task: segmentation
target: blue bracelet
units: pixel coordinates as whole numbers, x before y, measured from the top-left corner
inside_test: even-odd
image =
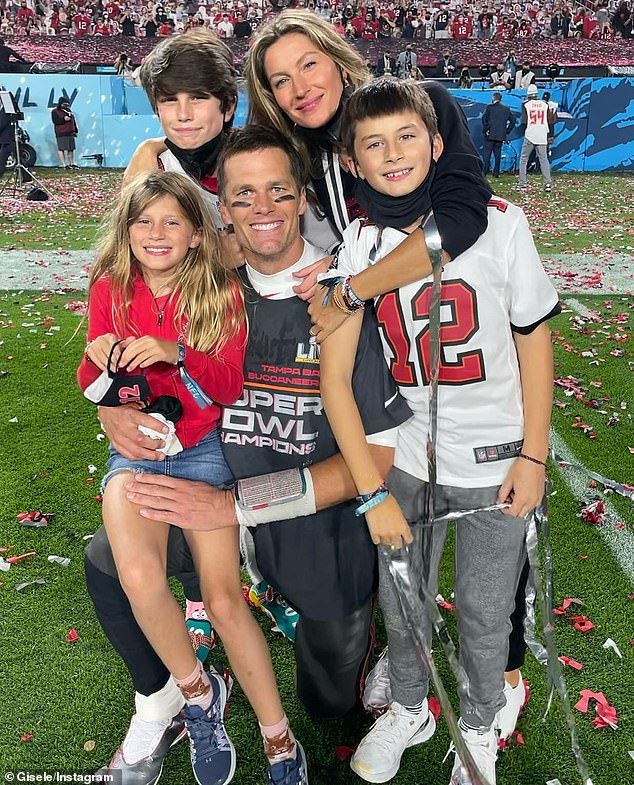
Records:
[[[359,517],[369,510],[381,503],[389,496],[389,492],[386,490],[381,490],[374,493],[370,498],[355,509],[355,516]]]

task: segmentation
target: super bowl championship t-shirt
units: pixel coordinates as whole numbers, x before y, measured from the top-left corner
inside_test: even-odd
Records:
[[[264,298],[256,291],[243,267],[249,331],[243,396],[231,406],[225,406],[222,425],[223,452],[236,479],[316,464],[339,452],[320,398],[319,345],[309,333],[311,325],[306,303],[293,295],[290,287],[295,281],[289,279],[286,299],[274,299],[277,286],[268,284],[269,296]],[[376,555],[364,518],[353,515],[358,502],[353,500],[306,517],[259,526],[252,530],[255,542],[257,566],[264,578],[284,595],[292,606],[311,619],[322,620],[347,617],[368,600],[374,590]],[[412,415],[387,371],[373,313],[369,310],[361,336],[352,383],[367,434],[393,433],[392,446],[396,444],[396,428]]]

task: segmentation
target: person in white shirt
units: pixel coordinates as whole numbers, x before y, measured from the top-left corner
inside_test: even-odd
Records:
[[[234,29],[233,25],[229,19],[229,15],[225,13],[217,27],[217,31],[219,36],[224,39],[233,37],[233,33]]]
[[[530,84],[527,90],[527,99],[522,108],[522,124],[526,125],[526,130],[520,157],[519,189],[524,189],[528,188],[527,175],[527,166],[530,155],[535,150],[540,165],[545,191],[551,191],[551,176],[547,150],[549,134],[549,125],[554,122],[553,113],[547,102],[539,99],[537,85]]]
[[[535,80],[535,73],[531,70],[531,65],[529,61],[524,61],[520,70],[517,71],[515,77],[515,89],[527,89]]]

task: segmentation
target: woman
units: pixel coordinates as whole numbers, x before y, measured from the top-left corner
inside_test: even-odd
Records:
[[[249,95],[249,122],[275,126],[300,144],[312,167],[312,183],[322,208],[339,235],[361,211],[354,198],[355,180],[348,169],[350,161],[343,153],[339,133],[343,104],[355,88],[372,80],[367,66],[357,52],[337,35],[333,28],[310,12],[286,9],[258,32],[245,64],[245,73]],[[420,195],[434,211],[446,258],[453,259],[471,246],[487,227],[487,204],[492,192],[482,176],[481,163],[471,140],[464,115],[449,93],[435,81],[422,83],[433,102],[438,119],[438,128],[444,142],[444,151],[438,160],[431,182],[424,184],[428,192]],[[383,270],[386,264],[409,264],[412,275],[407,282],[428,276],[431,268],[423,233],[415,231],[397,248],[380,261],[354,277],[354,291],[364,302],[382,293]],[[526,694],[519,672],[524,656],[522,620],[524,606],[525,568],[516,599],[505,690],[508,713],[500,719],[502,736],[510,736]]]
[[[361,56],[335,33],[332,27],[308,11],[286,9],[259,31],[247,58],[244,71],[249,93],[249,122],[272,125],[299,143],[311,164],[312,183],[321,207],[339,236],[361,211],[354,198],[355,179],[348,169],[349,159],[340,153],[339,132],[343,103],[355,88],[370,81],[372,76]],[[484,231],[487,224],[487,203],[492,193],[482,174],[480,160],[471,141],[464,115],[446,90],[436,82],[425,82],[425,86],[434,104],[445,146],[428,189],[447,259],[454,258],[471,246]],[[412,269],[421,278],[432,272],[422,232],[416,232],[393,252],[411,259]],[[379,294],[383,268],[381,261],[355,278],[355,290],[365,301]]]

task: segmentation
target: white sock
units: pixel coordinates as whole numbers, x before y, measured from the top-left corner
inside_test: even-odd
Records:
[[[171,720],[164,720],[146,721],[139,719],[138,715],[133,715],[130,726],[122,745],[122,751],[125,761],[129,764],[133,764],[147,757],[153,753],[159,743],[162,736],[169,724]]]

